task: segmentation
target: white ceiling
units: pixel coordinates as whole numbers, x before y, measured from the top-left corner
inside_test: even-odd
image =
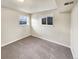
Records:
[[[6,7],[18,10],[29,13],[33,13],[47,10],[52,10],[50,9],[54,10],[52,9],[58,9],[62,11],[69,11],[72,7],[73,5],[68,6],[64,6],[64,3],[69,1],[69,2],[73,0],[24,0],[24,2],[18,2],[18,0],[2,0],[1,3],[2,7]]]
[[[54,0],[25,0],[23,3],[19,2],[17,1],[19,0],[3,0],[1,1],[2,5],[3,6],[16,9],[26,12],[31,13],[37,12],[41,11],[46,10],[56,9],[57,8],[56,3]]]
[[[70,12],[75,4],[77,4],[77,0],[56,0],[56,1],[58,8],[57,9],[61,12]],[[74,1],[74,3],[69,5],[66,5],[65,7],[64,3],[68,2],[72,2],[70,1]]]

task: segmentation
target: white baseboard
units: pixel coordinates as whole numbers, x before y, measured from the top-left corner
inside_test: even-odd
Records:
[[[23,38],[31,36],[32,35],[27,35],[27,36],[20,38],[10,42],[6,43],[0,46],[3,47],[16,41],[23,39]]]
[[[70,46],[66,45],[63,44],[55,41],[44,39],[46,38],[39,37],[35,35],[31,35],[33,36],[41,39],[46,40],[50,42],[52,42],[65,47],[70,48]]]
[[[59,45],[64,46],[70,48],[70,46],[65,45],[61,43],[54,41],[48,40],[47,41],[55,43]],[[22,38],[18,39],[15,40],[2,45],[0,46],[2,47],[14,42],[22,39]],[[26,37],[32,36],[42,39],[47,40],[45,38],[40,37],[33,35],[27,35]],[[25,38],[24,36],[23,38]]]
[[[71,46],[71,52],[73,56],[73,59],[78,59],[78,56],[75,56],[74,52],[73,54],[73,50]]]

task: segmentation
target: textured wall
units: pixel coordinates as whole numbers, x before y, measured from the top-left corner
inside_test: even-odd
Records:
[[[74,59],[78,59],[78,6],[76,5],[73,9],[71,13],[71,47]]]
[[[69,47],[70,47],[70,13],[62,13],[52,10],[50,11],[49,11],[38,13],[33,14],[31,19],[32,19],[31,23],[32,21],[32,35],[37,37],[45,39],[59,44],[62,45]],[[41,23],[41,19],[44,17],[48,17],[46,16],[50,16],[54,17],[53,21],[54,19],[53,23],[54,21],[54,25],[42,25]]]
[[[0,8],[2,9],[1,12],[1,24],[2,28],[0,29],[2,29],[1,33],[2,31],[1,35],[2,33],[1,45],[3,46],[10,43],[18,40],[19,39],[21,39],[30,35],[30,26],[29,21],[30,23],[29,16],[29,15],[21,12],[15,11],[11,9],[4,8]],[[20,26],[19,23],[19,17],[21,16],[27,16],[28,18],[28,24],[24,26]]]

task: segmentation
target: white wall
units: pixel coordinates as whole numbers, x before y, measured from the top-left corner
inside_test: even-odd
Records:
[[[70,47],[70,13],[62,13],[55,11],[51,10],[53,11],[49,11],[38,13],[32,14],[32,19],[31,17],[32,21],[32,35],[43,39],[48,40],[52,42],[56,42],[55,43],[69,47]],[[54,19],[54,25],[42,25],[41,22],[42,17],[46,17],[46,16],[50,16],[54,17],[53,21]]]
[[[18,40],[28,36],[30,35],[30,26],[29,21],[30,23],[29,16],[30,15],[17,11],[15,11],[11,9],[5,8],[1,8],[1,25],[2,29],[1,27],[2,31],[1,30],[2,34],[1,32],[2,36],[1,43],[2,46],[6,45],[10,43]],[[21,16],[27,16],[28,18],[28,24],[24,26],[20,26],[19,23],[19,17]]]
[[[71,13],[71,48],[73,55],[74,59],[78,59],[78,6],[76,5],[73,9]]]

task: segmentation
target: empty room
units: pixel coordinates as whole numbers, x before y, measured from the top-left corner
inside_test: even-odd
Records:
[[[76,0],[1,0],[1,59],[78,59],[78,1]]]

